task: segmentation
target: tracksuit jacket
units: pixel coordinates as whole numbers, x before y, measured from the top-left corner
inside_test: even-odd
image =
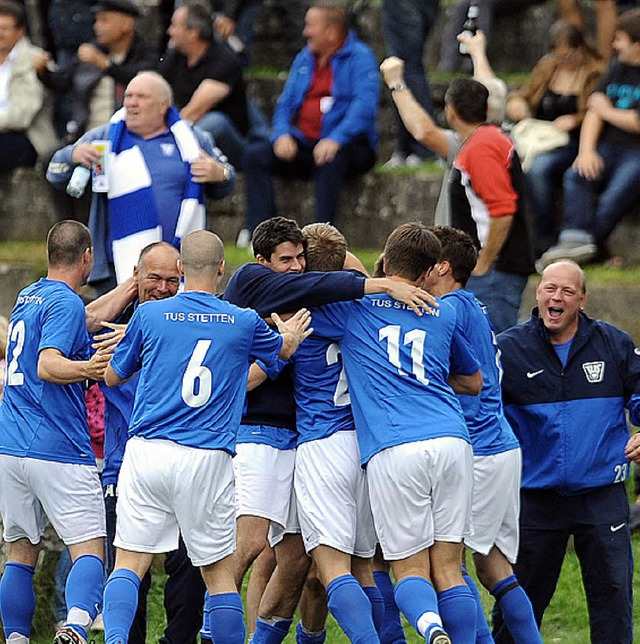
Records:
[[[625,407],[633,424],[640,424],[640,352],[629,335],[614,326],[580,313],[578,330],[571,345],[566,366],[562,365],[551,343],[542,321],[534,308],[532,319],[500,334],[498,340],[504,372],[502,382],[505,413],[521,444],[523,457],[522,489],[549,489],[566,496],[623,481],[629,473],[629,463],[623,454],[629,435],[625,414]]]

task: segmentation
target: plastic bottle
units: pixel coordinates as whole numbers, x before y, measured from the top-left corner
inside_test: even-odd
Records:
[[[67,185],[66,190],[67,194],[75,198],[81,198],[91,177],[91,170],[83,165],[78,165],[74,170],[72,175]]]

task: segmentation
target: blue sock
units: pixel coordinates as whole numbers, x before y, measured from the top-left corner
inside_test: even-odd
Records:
[[[293,620],[277,620],[273,624],[258,617],[256,623],[256,627],[253,635],[252,644],[281,644],[287,635],[291,624]]]
[[[363,586],[363,591],[368,598],[371,604],[373,622],[377,632],[380,633],[383,625],[385,608],[384,600],[382,594],[377,586]]]
[[[467,584],[453,587],[438,593],[438,601],[439,611],[446,631],[454,642],[462,644],[474,644],[476,640],[476,617],[477,611],[475,599]]]
[[[476,625],[476,644],[493,644],[493,638],[483,610],[481,599],[478,589],[473,579],[467,572],[465,565],[462,568],[463,579],[473,594],[476,605],[476,616],[477,620]]]
[[[389,574],[382,571],[378,571],[373,574],[377,586],[381,593],[384,604],[384,612],[383,621],[380,632],[380,636],[381,644],[404,644],[406,640],[402,625],[399,611],[394,598],[394,587]]]
[[[211,636],[206,609],[207,601],[209,596],[208,591],[205,591],[204,600],[204,605],[205,609],[203,612],[203,623],[199,634],[202,641],[202,639],[211,641],[212,637]]]
[[[352,643],[365,644],[379,642],[379,639],[373,621],[371,604],[359,583],[353,575],[347,574],[336,578],[329,583],[326,588],[328,609]]]
[[[35,611],[36,599],[33,584],[34,567],[19,563],[7,562],[0,584],[0,614],[4,628],[5,639],[12,633],[18,633],[26,637],[30,637],[31,624]]]
[[[236,592],[206,595],[205,606],[205,618],[212,641],[216,644],[244,644],[246,632],[242,601],[240,595]]]
[[[516,643],[541,644],[542,640],[535,618],[531,603],[527,595],[517,581],[515,575],[511,575],[497,584],[490,591],[499,605],[502,613],[503,620]]]
[[[68,613],[66,623],[71,626],[86,639],[92,622],[96,617],[101,607],[104,584],[104,563],[100,558],[94,555],[82,555],[75,560],[67,577],[65,588],[65,598]]]
[[[438,613],[438,603],[435,591],[431,583],[423,577],[406,577],[396,584],[394,595],[397,606],[417,632],[424,637],[430,624],[441,624],[440,617]]]
[[[138,593],[141,579],[132,571],[122,568],[114,571],[110,576],[105,586],[104,593],[104,602],[103,617],[105,628],[105,644],[127,644],[130,629],[136,612],[138,601]]]
[[[296,626],[296,644],[323,644],[326,640],[326,629],[323,629],[321,632],[312,634],[305,630],[301,621],[299,621]]]

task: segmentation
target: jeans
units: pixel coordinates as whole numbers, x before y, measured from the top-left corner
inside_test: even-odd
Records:
[[[0,134],[0,171],[8,171],[20,167],[31,167],[35,165],[37,158],[37,153],[26,134],[22,132],[4,132]]]
[[[534,244],[537,254],[540,254],[554,243],[557,229],[555,225],[556,203],[556,188],[560,186],[565,172],[576,158],[578,149],[577,142],[572,141],[568,145],[537,156],[525,176],[534,229]]]
[[[577,232],[581,233],[588,239],[598,244],[603,243],[626,212],[636,204],[640,203],[640,150],[631,148],[622,148],[601,142],[597,149],[604,162],[604,168],[599,178],[591,181],[584,178],[571,168],[565,172],[563,183],[565,206],[563,230],[560,237],[561,241],[574,238]]]
[[[207,113],[197,122],[197,126],[211,135],[214,143],[225,155],[233,166],[238,170],[242,170],[242,156],[245,148],[250,141],[267,141],[269,134],[269,128],[266,118],[254,102],[248,98],[247,103],[247,112],[250,130],[245,137],[240,133],[229,116],[222,112],[216,110]]]
[[[405,82],[420,105],[433,117],[434,112],[432,99],[423,62],[425,44],[430,31],[434,24],[438,13],[438,0],[384,0],[381,15],[384,36],[389,55],[397,56],[405,62]],[[406,129],[396,109],[396,126],[398,134],[397,150],[406,156],[412,153],[422,157],[432,156],[432,152],[416,141]]]
[[[375,154],[365,138],[359,138],[342,146],[338,151],[334,160],[321,166],[316,166],[313,157],[313,143],[298,141],[298,152],[292,161],[284,161],[277,158],[269,141],[255,143],[248,146],[243,157],[243,166],[245,173],[246,217],[245,227],[252,231],[259,223],[276,215],[275,194],[272,177],[277,176],[290,179],[314,180],[315,188],[315,220],[332,222],[335,215],[341,190],[346,178],[368,171],[374,166]]]
[[[472,291],[477,298],[487,306],[489,318],[496,333],[500,333],[518,323],[518,315],[523,292],[528,280],[527,276],[514,273],[510,273],[491,268],[484,276],[471,276],[466,285],[468,290]]]

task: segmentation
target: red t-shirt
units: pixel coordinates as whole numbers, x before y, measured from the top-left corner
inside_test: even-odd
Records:
[[[333,98],[331,94],[332,84],[333,79],[332,70],[330,65],[320,68],[316,62],[309,87],[298,114],[297,126],[305,137],[315,141],[321,139],[321,132],[322,118],[323,114],[329,111],[333,102]]]

